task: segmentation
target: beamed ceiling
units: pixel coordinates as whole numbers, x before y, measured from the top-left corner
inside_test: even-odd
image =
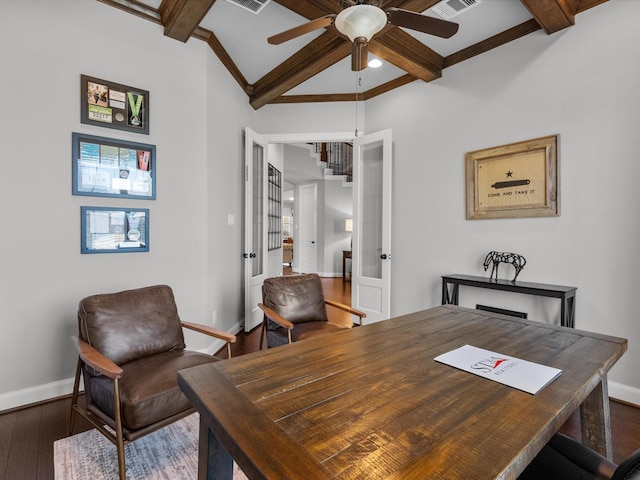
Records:
[[[549,35],[574,26],[578,14],[608,0],[485,0],[450,20],[461,25],[457,34],[447,40],[389,25],[369,41],[369,55],[379,57],[385,64],[379,69],[368,68],[358,73],[351,71],[351,43],[332,26],[276,46],[267,44],[268,37],[316,18],[341,12],[341,0],[272,0],[258,15],[223,0],[98,0],[103,3],[162,26],[163,35],[181,42],[205,41],[246,94],[252,107],[257,109],[267,104],[346,101],[366,100],[385,93],[414,81],[429,82],[443,77],[445,69],[534,32],[541,31]],[[436,0],[387,0],[382,8],[394,7],[435,16],[428,10],[440,1]]]

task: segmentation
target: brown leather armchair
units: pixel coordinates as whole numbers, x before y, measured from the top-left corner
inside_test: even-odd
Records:
[[[219,360],[215,357],[202,353],[185,350],[182,326],[223,340],[225,340],[230,358],[230,343],[235,342],[235,336],[203,325],[181,322],[171,288],[165,284],[114,293],[89,296],[80,301],[78,313],[79,338],[74,338],[79,354],[72,399],[69,434],[73,432],[75,412],[81,415],[117,446],[119,478],[126,479],[124,445],[194,412],[192,406],[177,385],[177,372],[182,369]],[[79,402],[80,374],[84,381],[84,402]]]
[[[367,314],[343,304],[325,299],[320,278],[317,274],[298,275],[267,278],[262,285],[263,303],[258,304],[264,313],[260,344],[261,350],[266,332],[267,346],[270,348],[290,343],[314,336],[329,334],[352,327],[352,323],[342,325],[328,321],[327,305],[340,309],[356,316],[360,325]]]

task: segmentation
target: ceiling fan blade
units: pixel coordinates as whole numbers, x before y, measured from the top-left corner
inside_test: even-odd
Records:
[[[391,24],[407,28],[443,38],[449,38],[457,32],[459,27],[457,23],[447,21],[423,15],[419,13],[395,8],[387,9],[388,20]]]
[[[272,36],[268,38],[268,44],[278,45],[285,42],[316,30],[322,28],[330,26],[333,22],[336,16],[335,14],[329,14],[306,23],[280,33]]]
[[[366,69],[368,65],[368,45],[365,39],[361,37],[355,40],[352,45],[352,71],[360,71]]]

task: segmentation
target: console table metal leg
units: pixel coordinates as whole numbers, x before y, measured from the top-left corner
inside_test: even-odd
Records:
[[[571,296],[573,297],[562,298],[561,317],[561,326],[565,326],[573,328],[575,327],[575,296]]]
[[[449,304],[458,305],[458,299],[459,285],[453,283],[451,294],[449,292],[448,283],[443,279],[442,288],[442,305]]]
[[[458,305],[459,303],[459,285],[455,284],[453,287],[452,291],[451,302],[454,305]]]

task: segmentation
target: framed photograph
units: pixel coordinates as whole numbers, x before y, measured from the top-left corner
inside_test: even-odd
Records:
[[[82,207],[81,209],[81,253],[85,254],[102,253],[118,253],[149,252],[149,209],[97,207]]]
[[[81,75],[81,123],[145,134],[149,135],[149,91],[108,81],[85,75]]]
[[[542,217],[559,215],[558,149],[558,134],[531,140],[466,153],[466,219],[472,219]]]
[[[155,180],[156,164],[156,145],[145,144],[82,134],[73,132],[72,137],[72,191],[73,195],[131,198],[152,200],[156,198]]]

